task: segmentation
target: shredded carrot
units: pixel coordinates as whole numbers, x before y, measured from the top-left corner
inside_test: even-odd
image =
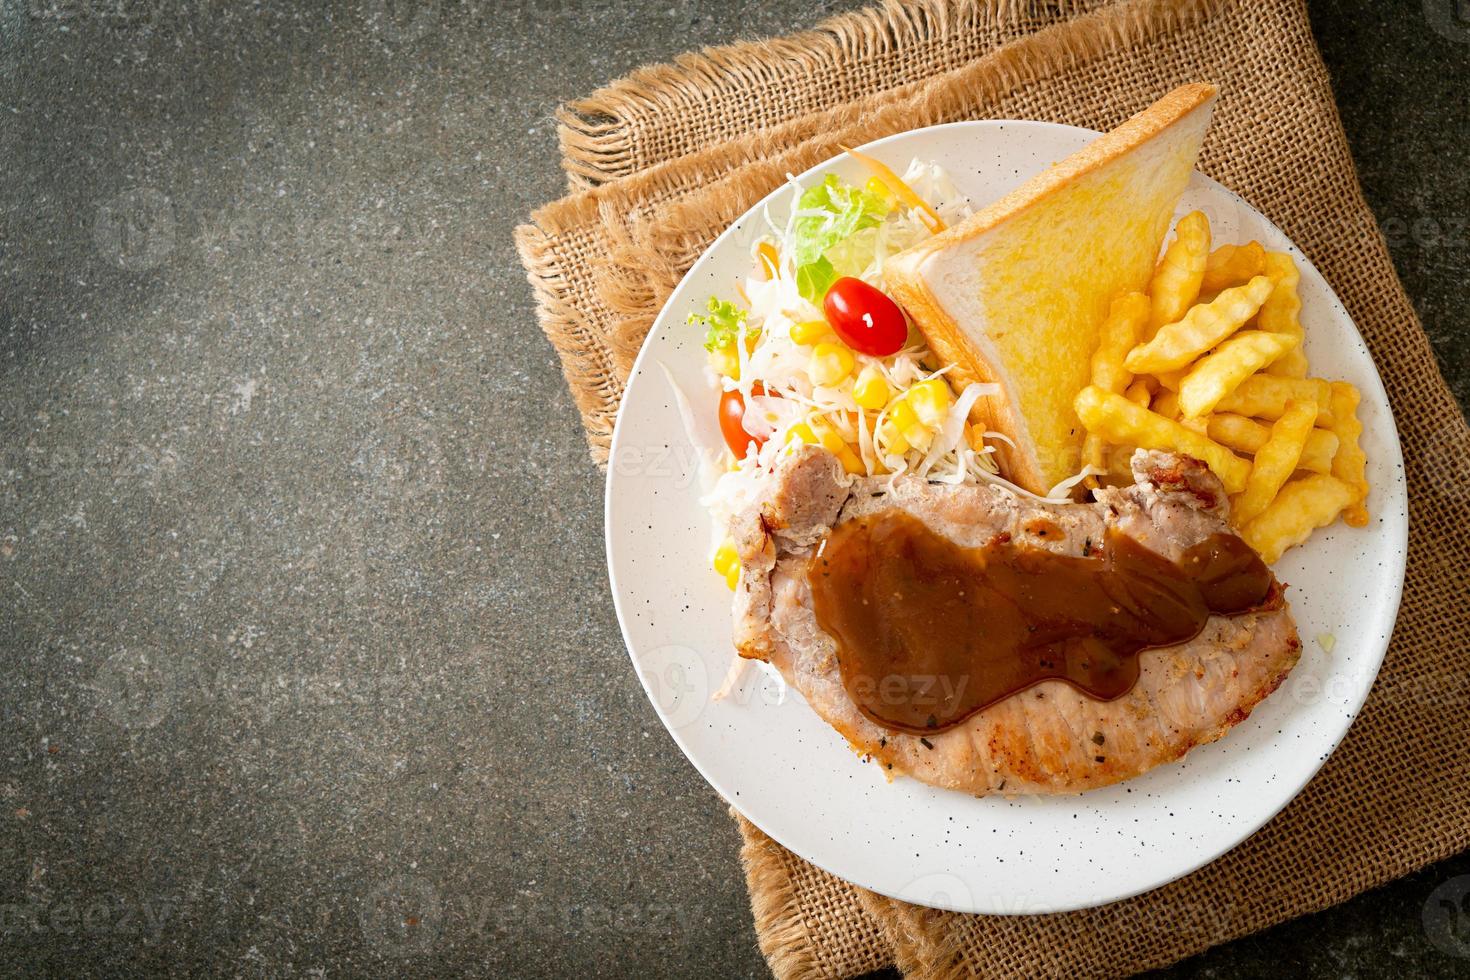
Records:
[[[768,242],[761,242],[757,247],[756,253],[764,279],[768,281],[779,277],[779,253],[775,246]]]
[[[908,206],[919,210],[926,226],[936,234],[946,229],[946,224],[936,211],[890,168],[877,159],[844,146],[846,152],[870,169],[878,178],[901,202]]]

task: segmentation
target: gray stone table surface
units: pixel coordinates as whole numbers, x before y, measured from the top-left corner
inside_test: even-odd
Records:
[[[228,974],[246,976],[446,975],[763,976],[724,805],[665,736],[628,666],[609,601],[601,539],[601,488],[510,240],[513,224],[561,191],[551,109],[634,67],[706,43],[785,32],[849,4],[691,0],[302,4],[208,0],[0,0],[0,823],[0,971],[10,975]],[[1470,396],[1466,312],[1470,24],[1449,0],[1392,4],[1323,0],[1311,8],[1367,192],[1457,395]],[[1421,910],[1470,889],[1470,861],[1462,856],[1357,900],[1179,965],[1179,976],[1465,974],[1470,964],[1428,941]]]

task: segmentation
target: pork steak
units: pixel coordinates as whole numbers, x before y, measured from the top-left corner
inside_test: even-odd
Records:
[[[760,499],[731,522],[742,568],[735,603],[735,643],[742,656],[771,662],[817,713],[856,747],[890,769],[936,785],[977,795],[1073,793],[1112,784],[1183,757],[1192,747],[1219,739],[1279,686],[1299,659],[1300,640],[1286,604],[1232,616],[1211,615],[1198,637],[1181,644],[1141,652],[1138,681],[1127,694],[1110,701],[1096,700],[1062,680],[1046,680],[978,711],[956,727],[924,736],[890,732],[861,713],[842,684],[837,643],[822,630],[813,611],[807,568],[833,526],[896,508],[911,515],[959,546],[978,549],[1004,533],[1026,546],[1077,556],[1113,527],[1171,561],[1208,536],[1228,531],[1226,498],[1218,481],[1203,465],[1191,458],[1139,450],[1132,461],[1135,486],[1099,490],[1093,503],[1048,504],[1024,498],[1000,486],[934,484],[917,477],[850,478],[835,457],[819,447],[804,446],[781,463]]]

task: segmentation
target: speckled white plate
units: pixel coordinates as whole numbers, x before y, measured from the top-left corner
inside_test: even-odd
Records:
[[[1290,249],[1299,262],[1307,353],[1317,374],[1352,381],[1361,391],[1373,521],[1365,530],[1334,525],[1279,562],[1306,649],[1290,680],[1223,740],[1127,783],[1069,798],[976,799],[900,777],[889,784],[876,766],[865,763],[792,691],[778,701],[775,685],[753,670],[733,697],[710,702],[731,664],[730,592],[707,565],[711,521],[699,503],[695,460],[665,368],[693,403],[698,439],[719,446],[714,390],[703,377],[702,338],[683,321],[712,291],[728,297],[765,225],[763,207],[784,218],[790,191],[778,191],[730,227],[695,264],[662,312],[641,352],[626,390],[615,434],[606,497],[606,538],[612,590],[628,650],[650,697],[677,744],[715,789],[760,828],[797,854],[843,878],[891,897],[969,913],[1040,913],[1096,906],[1155,888],[1208,863],[1260,828],[1301,790],[1343,738],[1375,679],[1395,620],[1404,572],[1407,513],[1400,449],[1386,395],[1359,333],[1324,280],[1277,229],[1235,195],[1197,173],[1179,210],[1204,209],[1219,241],[1261,240],[1269,248]],[[1047,165],[1079,149],[1096,134],[1081,129],[1033,122],[964,122],[905,133],[871,144],[868,151],[901,171],[913,156],[939,162],[979,207]],[[848,179],[866,178],[854,161],[840,157],[802,175],[803,184],[832,171]]]

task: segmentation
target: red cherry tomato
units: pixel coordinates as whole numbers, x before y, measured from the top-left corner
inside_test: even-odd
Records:
[[[743,427],[743,418],[746,408],[744,399],[738,390],[729,390],[722,393],[719,403],[719,421],[722,434],[727,444],[737,457],[744,458],[749,443],[754,442],[758,448],[764,444],[765,438],[752,435]],[[752,385],[752,395],[763,396],[768,394],[760,384]]]
[[[857,278],[843,276],[834,282],[824,297],[823,305],[826,319],[841,339],[854,350],[873,356],[888,356],[901,350],[906,342],[908,331],[906,320],[899,306],[880,290]]]

